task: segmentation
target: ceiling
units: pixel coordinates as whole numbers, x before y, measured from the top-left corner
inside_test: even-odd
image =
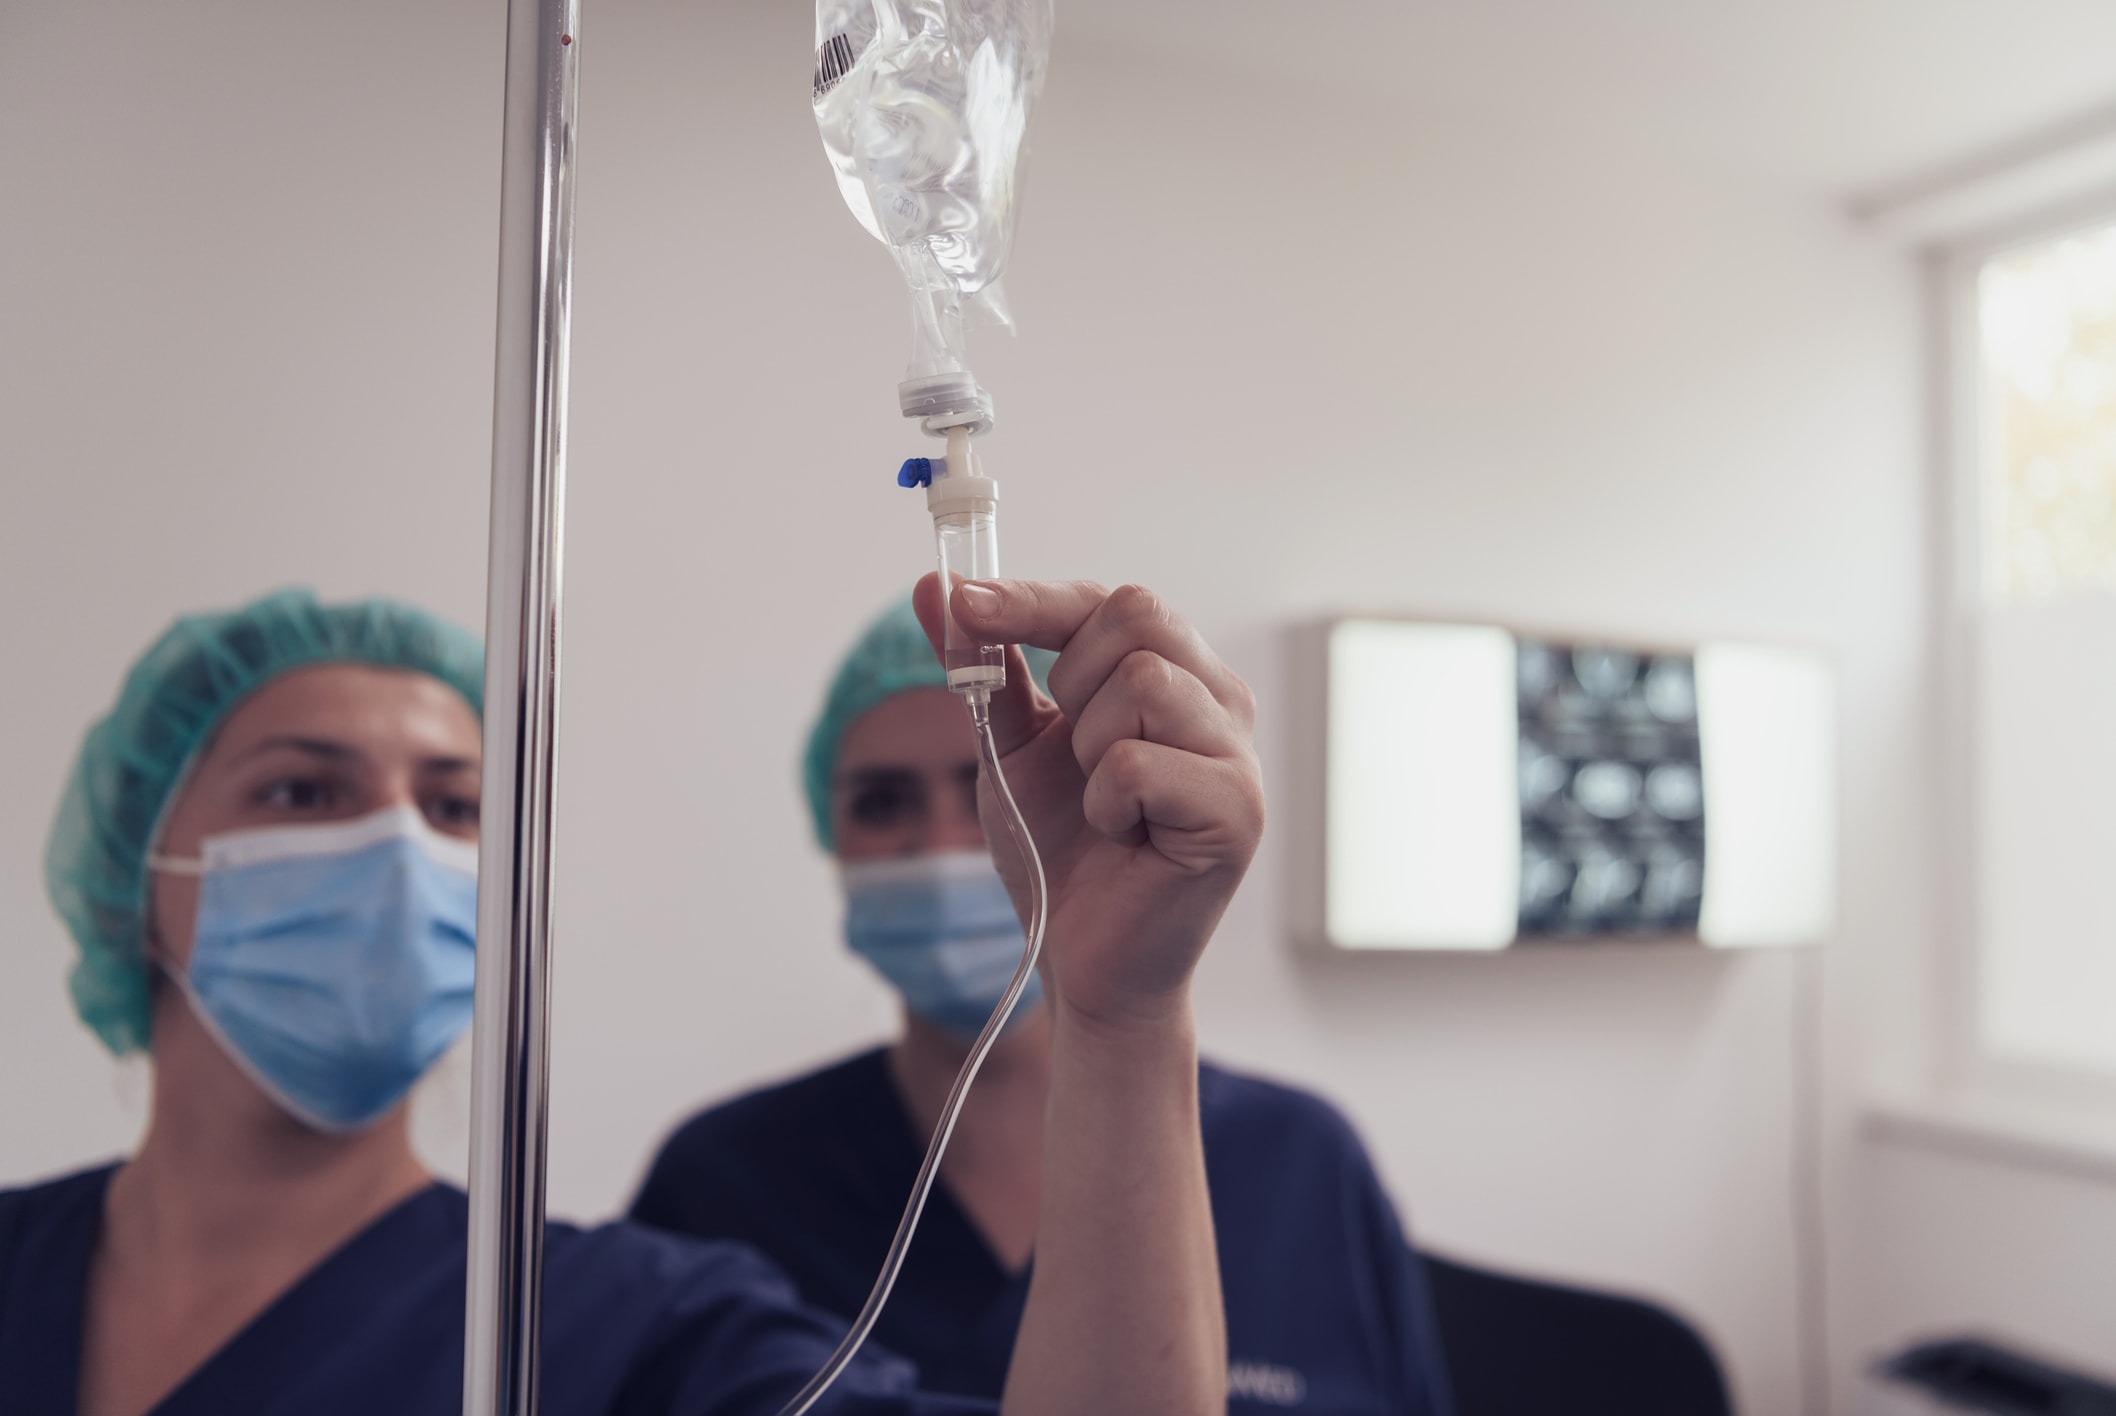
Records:
[[[1340,90],[1357,89],[1444,113],[1603,134],[1616,140],[1672,148],[1851,199],[1916,181],[2001,150],[2084,129],[2116,130],[2116,4],[2109,0],[1298,0],[1056,0],[1061,31],[1100,47],[1120,46],[1144,56]]]

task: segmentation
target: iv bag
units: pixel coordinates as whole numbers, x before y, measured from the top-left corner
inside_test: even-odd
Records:
[[[818,0],[813,108],[842,196],[864,228],[891,248],[912,292],[914,338],[910,379],[967,374],[961,335],[965,308],[1010,326],[999,280],[1011,247],[1017,195],[1017,164],[1030,108],[1043,83],[1052,26],[1052,0]]]

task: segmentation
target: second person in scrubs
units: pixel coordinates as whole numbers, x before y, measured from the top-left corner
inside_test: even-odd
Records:
[[[872,1286],[953,1079],[1020,960],[1024,936],[980,821],[977,741],[907,599],[877,618],[841,662],[809,740],[802,770],[816,838],[840,863],[847,944],[897,990],[904,1010],[897,1039],[812,1073],[717,1105],[692,1118],[667,1141],[631,1210],[635,1220],[698,1237],[741,1240],[766,1252],[793,1278],[806,1302],[846,1315],[857,1312]],[[1204,1146],[1228,1330],[1230,1410],[1435,1416],[1451,1409],[1421,1266],[1359,1140],[1338,1112],[1314,1096],[1205,1064],[1198,1075]],[[1044,1135],[1054,1049],[1048,1010],[1032,985],[972,1087],[902,1275],[876,1330],[880,1341],[915,1360],[933,1389],[989,1397],[1002,1389],[1028,1292],[1045,1171]],[[1075,751],[1094,752],[1098,735],[1139,730],[1084,718],[1072,730]],[[1061,706],[1080,689],[1060,666],[1045,685]],[[1190,843],[1157,825],[1154,840],[1180,864]],[[1142,679],[1165,671],[1149,654],[1113,667]]]

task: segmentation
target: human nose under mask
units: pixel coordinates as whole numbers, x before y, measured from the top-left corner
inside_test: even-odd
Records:
[[[965,1039],[976,1036],[1004,994],[1020,961],[1026,942],[1009,894],[986,850],[938,852],[843,864],[840,875],[846,898],[845,935],[849,947],[892,985],[913,1013]],[[1020,1021],[1042,996],[1041,979],[1033,973],[1007,1025]]]
[[[205,838],[199,859],[150,856],[152,869],[202,877],[193,951],[186,969],[166,968],[205,1025],[242,1069],[288,1113],[321,1131],[348,1132],[370,1125],[394,1107],[471,1022],[478,866],[476,844],[439,835],[410,807],[396,807],[351,821],[231,832]]]

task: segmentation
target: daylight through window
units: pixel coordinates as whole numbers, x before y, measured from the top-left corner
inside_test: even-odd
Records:
[[[2076,592],[2116,592],[2116,224],[2027,247],[1991,260],[1983,268],[1979,291],[1986,406],[1987,592],[2002,603]]]

